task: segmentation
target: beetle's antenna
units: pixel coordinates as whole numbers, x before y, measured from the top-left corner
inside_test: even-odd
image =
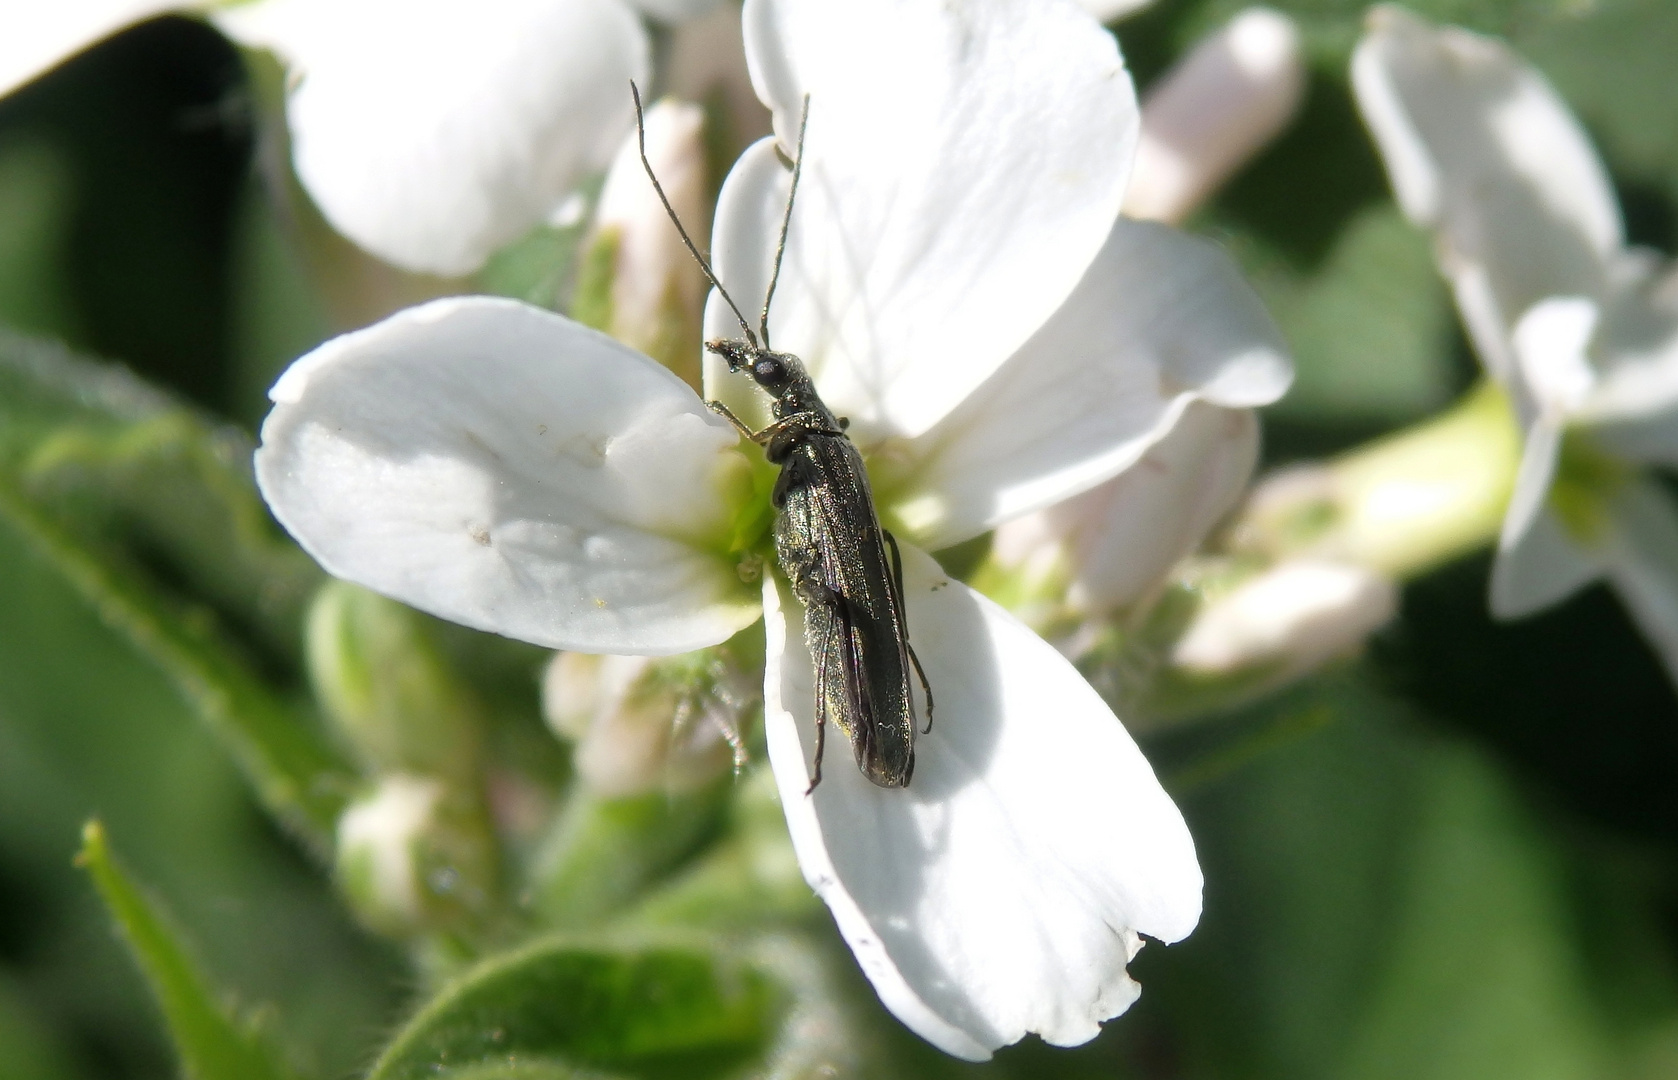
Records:
[[[657,178],[647,156],[645,142],[646,136],[641,98],[635,82],[631,80],[632,95],[634,100],[640,157],[646,173],[667,213],[686,247],[698,263],[705,276],[718,291],[735,315],[749,344],[755,350],[760,347],[756,336],[741,311],[716,276],[707,260],[699,251],[685,230]]]
[[[795,198],[799,183],[810,102],[810,95],[805,94],[803,101],[798,140],[794,158],[792,179],[775,254],[771,279],[769,283],[761,315],[760,328],[765,350],[770,349],[768,318],[782,265]]]

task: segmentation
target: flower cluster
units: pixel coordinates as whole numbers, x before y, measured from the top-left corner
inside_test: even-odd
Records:
[[[888,1008],[936,1046],[975,1060],[1031,1031],[1056,1044],[1083,1042],[1137,995],[1124,969],[1146,935],[1170,943],[1189,933],[1199,915],[1200,875],[1183,821],[1112,711],[1054,649],[925,556],[1124,474],[1202,403],[1244,409],[1275,399],[1291,376],[1277,333],[1226,257],[1206,242],[1118,216],[1138,132],[1138,106],[1112,37],[1073,4],[982,3],[963,8],[885,0],[842,8],[796,0],[751,0],[743,12],[750,75],[778,133],[747,150],[722,186],[712,244],[717,275],[738,298],[765,295],[803,100],[811,102],[802,181],[770,322],[775,347],[801,356],[867,460],[880,517],[902,541],[909,633],[939,701],[937,725],[922,737],[912,786],[887,791],[840,767],[809,791],[814,699],[808,649],[779,574],[762,574],[770,514],[762,460],[678,378],[637,351],[565,318],[503,299],[442,299],[330,342],[293,365],[275,386],[256,466],[263,492],[283,524],[327,569],[446,618],[559,649],[661,655],[718,644],[760,617],[768,619],[764,700],[770,760],[800,863]],[[767,418],[758,391],[711,359],[704,374],[707,395],[759,427]],[[736,322],[713,295],[706,328],[726,336]]]

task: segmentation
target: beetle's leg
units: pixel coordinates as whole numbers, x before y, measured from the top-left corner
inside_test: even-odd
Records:
[[[902,574],[901,555],[898,543],[890,531],[882,528],[881,533],[891,551],[892,558],[893,578],[900,614],[904,615],[905,633],[906,631],[906,609],[904,600],[905,592]]]
[[[729,409],[726,405],[719,401],[708,400],[704,403],[714,413],[729,421],[743,437],[754,442],[763,443],[765,433],[755,433]]]
[[[825,732],[827,708],[827,665],[824,660],[831,648],[832,629],[838,625],[836,621],[830,619],[824,631],[824,639],[817,655],[813,656],[815,675],[815,724],[816,742],[812,777],[805,793],[807,798],[821,781],[821,770],[825,744]]]
[[[704,402],[710,410],[728,420],[742,436],[760,445],[767,445],[775,436],[788,429],[803,426],[806,422],[803,418],[797,415],[774,421],[761,430],[754,432],[725,405],[719,401],[709,400]],[[835,432],[822,429],[810,429],[826,434],[842,434],[842,431]]]
[[[905,645],[910,659],[915,669],[923,690],[926,700],[926,724],[920,733],[925,734],[930,733],[933,720],[933,713],[934,705],[932,692],[924,670],[913,647],[905,638]]]
[[[891,532],[882,528],[881,532],[891,550],[893,566],[893,581],[895,586],[899,612],[903,625],[905,647],[922,686],[926,701],[927,722],[922,734],[929,733],[932,725],[934,702],[928,679],[911,643],[908,639],[905,594],[902,574],[901,555],[898,544]]]

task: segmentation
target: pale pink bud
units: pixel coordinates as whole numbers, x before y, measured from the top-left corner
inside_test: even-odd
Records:
[[[1025,580],[1043,585],[1018,591],[1028,597],[1039,592],[1058,598],[1063,585],[1066,604],[1078,615],[1103,615],[1140,599],[1161,582],[1179,560],[1193,551],[1242,496],[1257,459],[1258,426],[1253,412],[1191,402],[1171,432],[1125,472],[1079,496],[1004,524],[993,533],[992,562]],[[1038,624],[1028,598],[1020,617]]]
[[[603,330],[669,364],[673,350],[697,360],[698,330],[705,283],[699,268],[682,243],[641,162],[636,134],[632,132],[620,149],[606,177],[596,213],[595,244],[605,243],[612,260],[608,296],[609,309]],[[702,110],[696,105],[665,98],[645,110],[647,157],[675,212],[692,236],[703,237],[709,233]]]
[[[738,718],[712,690],[688,685],[660,670],[656,658],[560,652],[549,665],[543,681],[543,712],[554,732],[575,742],[574,764],[579,776],[592,790],[609,797],[624,797],[657,790],[680,791],[700,786],[723,772],[734,759]]]
[[[1173,663],[1196,674],[1224,675],[1257,665],[1277,665],[1277,679],[1303,673],[1331,658],[1357,650],[1369,635],[1394,615],[1398,598],[1392,580],[1362,566],[1316,559],[1297,559],[1284,561],[1237,586],[1234,590],[1204,605],[1174,649]]]
[[[1123,213],[1134,218],[1178,223],[1286,126],[1301,102],[1305,81],[1298,31],[1291,19],[1268,8],[1248,8],[1221,30],[1204,40],[1150,88],[1143,102],[1141,136]]]
[[[672,31],[664,81],[670,93],[684,99],[705,103],[708,109],[716,110],[712,119],[725,118],[722,134],[728,138],[724,158],[731,159],[752,142],[771,133],[771,115],[753,90],[744,50],[741,5],[733,2],[719,4],[703,17],[683,23]]]

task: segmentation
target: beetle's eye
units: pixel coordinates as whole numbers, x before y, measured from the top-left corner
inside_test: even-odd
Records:
[[[752,372],[755,380],[761,384],[769,385],[783,381],[785,374],[785,367],[779,359],[772,356],[762,356],[754,363]]]

